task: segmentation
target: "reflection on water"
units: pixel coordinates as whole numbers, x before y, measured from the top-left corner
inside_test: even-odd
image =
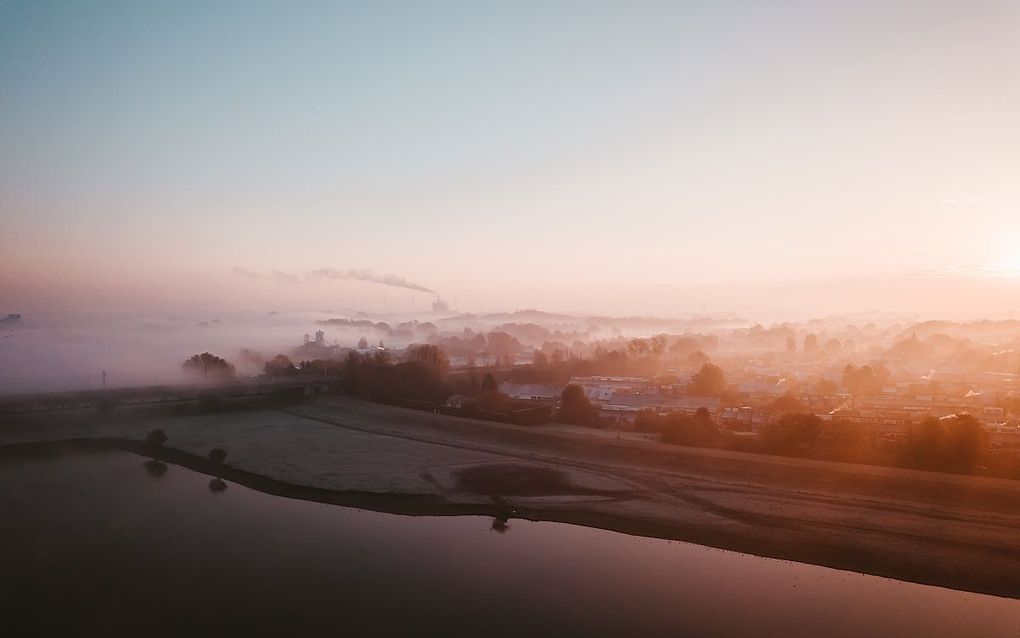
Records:
[[[491,530],[501,533],[506,533],[509,529],[509,520],[515,514],[515,510],[508,504],[503,496],[499,495],[494,495],[490,497],[497,509],[497,514],[493,517],[491,525]]]
[[[138,457],[110,452],[10,461],[0,465],[0,591],[7,611],[3,626],[28,623],[40,634],[154,635],[214,634],[304,635],[721,636],[833,636],[1014,637],[1020,622],[1019,601],[964,593],[695,546],[559,524],[513,520],[513,534],[491,533],[508,529],[509,517],[407,517],[272,497],[238,485],[212,495],[214,480],[179,467],[148,472],[161,480],[139,480]]]
[[[507,518],[497,516],[492,519],[491,528],[492,530],[500,533],[504,533],[508,531],[510,526]]]
[[[146,470],[151,476],[159,478],[166,474],[168,467],[165,463],[155,459],[150,459],[143,464]]]

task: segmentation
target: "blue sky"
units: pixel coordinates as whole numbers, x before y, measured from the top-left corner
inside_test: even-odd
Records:
[[[231,268],[300,273],[323,267],[362,268],[399,275],[483,307],[539,306],[610,311],[605,286],[647,292],[626,296],[635,311],[680,312],[690,309],[669,296],[670,287],[930,273],[1020,271],[1020,125],[1020,8],[1010,2],[822,2],[516,3],[3,2],[0,6],[0,186],[1,293],[21,304],[54,305],[80,291],[104,302],[148,298],[255,304],[276,296],[312,306],[321,294],[375,298],[381,293],[359,281],[285,290],[264,280],[238,281]]]

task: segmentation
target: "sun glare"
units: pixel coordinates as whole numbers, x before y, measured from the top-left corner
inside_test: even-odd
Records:
[[[987,270],[991,275],[1005,277],[1016,277],[1020,278],[1020,248],[1014,248],[998,259],[989,264]],[[1016,242],[1014,246],[1020,246],[1020,242]]]

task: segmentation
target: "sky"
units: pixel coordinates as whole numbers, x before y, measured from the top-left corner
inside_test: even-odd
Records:
[[[433,291],[463,310],[524,308],[621,314],[804,313],[877,310],[1011,315],[1020,271],[1020,6],[1014,1],[694,2],[5,2],[0,10],[0,311],[204,308],[413,310],[428,307],[434,294],[365,280],[390,276]],[[368,273],[371,277],[314,277],[319,269]]]

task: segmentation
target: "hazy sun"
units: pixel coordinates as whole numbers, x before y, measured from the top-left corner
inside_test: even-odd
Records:
[[[988,269],[991,274],[1009,277],[1020,277],[1020,249],[999,259],[990,263]]]

